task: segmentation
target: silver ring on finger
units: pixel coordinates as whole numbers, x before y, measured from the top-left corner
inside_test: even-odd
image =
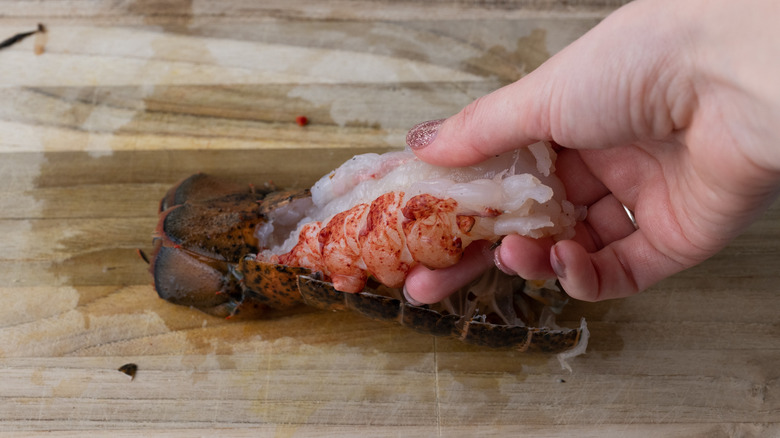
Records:
[[[625,211],[635,230],[636,230],[640,229],[637,223],[636,218],[632,210],[628,208],[625,204],[621,204],[623,207]]]

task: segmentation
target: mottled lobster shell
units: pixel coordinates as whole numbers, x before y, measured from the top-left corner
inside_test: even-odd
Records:
[[[170,189],[160,203],[160,219],[153,238],[154,249],[149,262],[155,288],[161,298],[176,304],[191,306],[210,314],[228,317],[240,312],[242,316],[255,316],[303,305],[331,311],[352,310],[374,320],[394,321],[419,332],[440,336],[451,336],[468,343],[497,348],[513,348],[525,351],[560,352],[572,349],[582,339],[584,326],[576,329],[559,329],[492,323],[477,315],[458,315],[424,306],[416,306],[399,297],[368,288],[363,293],[346,293],[338,291],[318,273],[303,268],[258,262],[254,256],[258,249],[258,241],[254,234],[256,227],[266,222],[268,213],[274,209],[300,198],[310,196],[308,191],[278,191],[271,188],[257,189],[252,186],[238,186],[201,174],[195,174],[180,182]]]

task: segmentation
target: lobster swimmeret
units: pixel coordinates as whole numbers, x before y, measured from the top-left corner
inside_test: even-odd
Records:
[[[311,190],[287,191],[237,186],[199,173],[173,186],[162,200],[150,268],[159,295],[168,301],[195,307],[211,314],[224,316],[289,308],[301,303],[328,310],[352,309],[377,320],[396,320],[416,330],[437,335],[450,335],[480,345],[577,354],[584,350],[588,334],[584,324],[578,329],[558,329],[553,321],[568,299],[554,281],[528,281],[492,270],[439,304],[416,307],[405,300],[400,290],[410,269],[419,263],[433,269],[454,265],[471,242],[479,240],[498,241],[502,235],[516,233],[534,237],[569,238],[582,211],[564,199],[562,185],[554,174],[555,151],[542,142],[469,168],[446,169],[424,164],[407,151],[357,156],[321,179]]]

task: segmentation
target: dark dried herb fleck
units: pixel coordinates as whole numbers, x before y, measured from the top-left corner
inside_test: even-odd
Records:
[[[138,367],[136,364],[132,363],[128,363],[123,365],[117,370],[131,377],[131,380],[134,380]]]
[[[46,32],[46,28],[43,24],[39,24],[37,30],[27,32],[19,33],[15,35],[0,42],[0,50],[11,46],[15,44],[20,42],[28,37],[40,32],[42,33]]]

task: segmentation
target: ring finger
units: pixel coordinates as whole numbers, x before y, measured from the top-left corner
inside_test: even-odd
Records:
[[[590,251],[594,251],[602,248],[613,242],[624,238],[636,231],[636,228],[623,205],[614,195],[608,194],[592,204],[588,208],[588,213],[584,225],[588,232],[589,236],[584,236],[591,240],[590,244],[584,240],[579,242]]]

